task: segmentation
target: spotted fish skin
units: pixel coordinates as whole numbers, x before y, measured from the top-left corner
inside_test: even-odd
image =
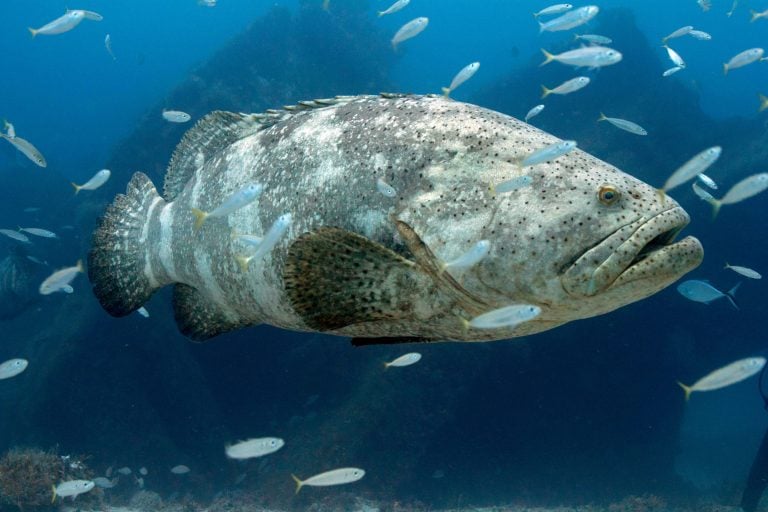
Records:
[[[138,308],[158,288],[175,283],[176,318],[183,333],[200,340],[242,327],[265,323],[288,329],[360,337],[477,341],[509,338],[547,330],[572,320],[599,315],[648,296],[669,285],[702,262],[703,248],[692,236],[671,245],[671,237],[689,221],[686,213],[672,198],[661,199],[654,188],[579,150],[524,170],[533,179],[531,185],[508,194],[492,195],[492,186],[524,174],[518,163],[534,151],[560,139],[504,114],[436,96],[351,96],[303,103],[284,111],[268,111],[265,115],[212,114],[186,135],[173,159],[162,199],[146,176],[136,173],[127,190],[108,210],[94,237],[88,266],[95,293],[107,311],[121,317]],[[235,260],[247,250],[230,233],[265,234],[277,217],[289,212],[294,220],[286,233],[260,262],[253,261],[244,273]],[[536,319],[509,329],[467,329],[465,319],[517,302],[540,306],[543,312]],[[264,191],[256,201],[195,231],[192,207],[209,212],[246,183],[260,183]],[[440,264],[458,257],[479,240],[490,241],[489,255],[454,279]],[[380,178],[397,190],[396,197],[386,197],[376,189]]]

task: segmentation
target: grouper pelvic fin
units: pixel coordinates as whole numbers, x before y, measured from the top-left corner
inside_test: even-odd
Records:
[[[201,342],[221,334],[251,325],[254,322],[243,322],[229,315],[215,303],[200,293],[193,287],[184,284],[178,283],[174,286],[173,299],[174,316],[180,332],[194,341]]]
[[[152,283],[145,273],[146,254],[142,239],[142,233],[150,208],[161,207],[166,203],[159,196],[156,189],[149,178],[144,173],[136,172],[130,181],[124,194],[117,195],[114,202],[108,207],[100,224],[94,233],[88,260],[88,274],[93,287],[94,294],[108,313],[114,316],[125,316],[142,306],[150,297],[155,290],[165,283]]]
[[[399,234],[423,271],[430,275],[440,290],[449,296],[462,308],[471,315],[475,316],[487,311],[492,306],[487,302],[473,295],[458,283],[449,273],[445,272],[441,260],[435,256],[431,250],[410,225],[403,221],[395,219],[395,225]]]
[[[413,295],[410,291],[428,288],[430,284],[428,276],[419,271],[415,264],[389,249],[358,234],[335,227],[321,227],[314,231],[303,233],[289,247],[283,275],[286,292],[294,309],[310,328],[321,331],[330,331],[358,323],[393,320],[411,317]]]

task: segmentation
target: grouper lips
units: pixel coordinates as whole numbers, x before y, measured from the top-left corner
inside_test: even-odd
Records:
[[[680,206],[674,206],[649,218],[643,217],[621,227],[584,252],[565,271],[562,276],[563,286],[570,295],[587,297],[635,281],[647,280],[649,288],[655,291],[669,284],[699,264],[703,257],[703,250],[698,239],[689,236],[677,242],[673,240],[689,222],[689,216]]]

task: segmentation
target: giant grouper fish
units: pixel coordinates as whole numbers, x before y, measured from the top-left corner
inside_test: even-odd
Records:
[[[702,245],[693,237],[672,241],[690,219],[681,206],[649,185],[580,150],[534,166],[521,167],[522,158],[560,139],[504,114],[441,97],[385,94],[308,101],[262,114],[211,112],[186,133],[170,161],[161,198],[147,175],[137,172],[107,210],[94,234],[89,259],[89,274],[95,295],[109,314],[122,317],[141,307],[159,287],[174,285],[174,314],[181,332],[194,340],[204,340],[235,329],[265,323],[282,328],[352,337],[355,344],[421,341],[484,341],[517,337],[544,331],[571,321],[606,313],[654,294],[699,265],[703,257]],[[512,304],[532,304],[542,309],[534,320],[498,328],[474,328],[467,320]],[[213,211],[239,190],[252,185],[262,192],[256,199],[226,216],[201,221],[200,212]],[[283,220],[283,233],[271,249],[250,262],[252,251],[238,234],[264,236],[278,224]],[[443,263],[464,254],[483,239],[489,241],[488,254],[472,266],[453,271]],[[525,175],[530,177],[530,186],[496,194],[494,185]]]

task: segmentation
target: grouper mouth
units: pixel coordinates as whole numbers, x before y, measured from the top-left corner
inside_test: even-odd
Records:
[[[689,221],[689,216],[680,206],[674,206],[649,218],[644,217],[621,227],[587,250],[563,273],[561,280],[566,292],[572,296],[588,297],[633,283],[633,294],[647,296],[670,284],[689,271],[699,265],[703,257],[703,248],[698,240],[690,236],[674,243],[676,237]]]

